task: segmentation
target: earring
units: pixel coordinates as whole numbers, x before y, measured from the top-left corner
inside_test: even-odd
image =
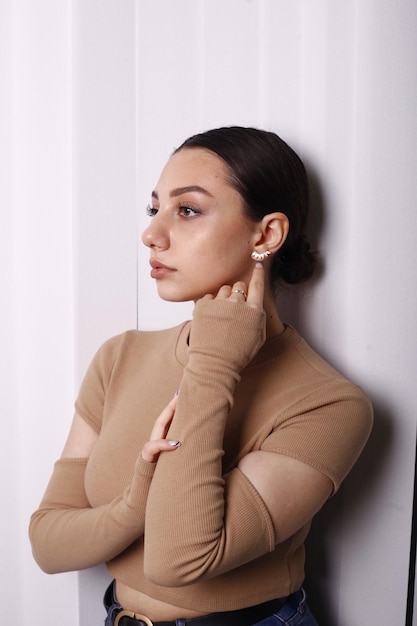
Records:
[[[258,252],[254,249],[252,253],[251,252],[251,257],[254,261],[258,261],[262,262],[266,260],[272,253],[268,250],[267,250],[263,252]]]

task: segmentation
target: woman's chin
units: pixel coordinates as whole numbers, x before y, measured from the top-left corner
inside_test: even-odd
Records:
[[[176,293],[172,291],[161,288],[157,288],[158,296],[163,300],[167,302],[179,303],[184,302],[190,301],[194,299],[193,296],[188,296],[187,294],[183,294],[176,292]]]

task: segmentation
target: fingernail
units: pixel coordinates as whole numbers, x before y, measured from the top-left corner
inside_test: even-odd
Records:
[[[182,444],[178,441],[176,440],[172,440],[168,442],[172,447],[178,447]]]
[[[180,394],[179,393],[179,389],[176,389],[175,394],[176,395]]]
[[[255,266],[258,268],[262,268],[262,270],[264,266],[263,265],[261,262],[256,262]]]

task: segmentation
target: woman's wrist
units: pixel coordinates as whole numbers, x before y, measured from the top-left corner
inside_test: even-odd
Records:
[[[197,302],[193,316],[190,338],[190,360],[195,355],[202,355],[206,358],[214,358],[224,363],[238,371],[242,370],[256,354],[265,341],[265,314],[263,310],[259,310],[241,303],[224,300],[214,300],[204,299]]]

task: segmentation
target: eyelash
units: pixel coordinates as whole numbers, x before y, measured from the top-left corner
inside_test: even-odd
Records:
[[[178,206],[179,212],[191,211],[193,215],[189,216],[190,215],[184,215],[182,216],[186,218],[189,217],[193,217],[200,214],[200,211],[190,206],[184,205],[186,204],[182,204]],[[157,214],[158,210],[157,208],[153,207],[149,204],[146,208],[146,212],[149,217],[153,217]]]
[[[156,215],[157,211],[157,209],[156,209],[150,205],[147,205],[146,209],[146,213],[149,217],[153,217]]]

